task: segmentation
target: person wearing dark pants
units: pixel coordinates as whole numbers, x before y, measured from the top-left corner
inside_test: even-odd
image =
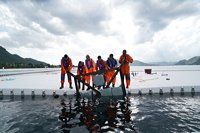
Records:
[[[107,60],[107,63],[108,69],[116,68],[117,66],[117,61],[113,56],[113,54],[110,54]],[[111,78],[112,78],[116,71],[114,70],[107,72],[108,74],[107,82],[109,82]],[[116,77],[115,76],[112,82],[112,86],[114,89],[116,81]]]
[[[97,59],[96,64],[95,68],[96,66],[96,71],[104,70],[108,68],[107,67],[106,61],[103,60],[100,55],[97,57],[98,61]],[[106,81],[107,75],[107,73],[105,73],[103,74],[104,80],[105,81]],[[98,90],[99,88],[100,90],[101,86],[98,86]],[[105,85],[104,85],[102,86],[104,89]]]
[[[124,81],[124,77],[126,77],[126,88],[129,88],[130,84],[130,68],[129,63],[133,63],[134,60],[133,59],[129,54],[128,55],[126,50],[124,50],[123,49],[122,54],[119,59],[119,63],[122,64],[122,62],[125,62],[121,68],[122,74],[122,78],[121,76],[122,80],[123,81]]]
[[[85,74],[86,72],[86,65],[85,67],[84,62],[80,61],[79,60],[77,72],[78,75]],[[83,81],[82,88],[83,91],[84,89],[85,84],[84,86],[85,80],[85,76],[78,77],[81,78],[79,79]],[[78,85],[79,89],[81,88],[80,85],[80,81],[78,81]]]
[[[93,59],[89,57],[91,56],[87,55],[86,56],[85,64],[86,66],[86,72],[89,73],[96,71],[95,70],[95,63]],[[92,77],[92,83],[94,88],[94,76],[92,75],[88,75],[86,76],[85,77],[86,83],[90,85],[90,81]],[[89,90],[89,87],[86,89]]]
[[[71,57],[70,59],[66,53],[63,58],[62,56],[61,63],[61,79],[60,83],[61,83],[60,89],[64,88],[65,76],[65,74],[67,74],[69,86],[69,88],[73,89],[72,84],[71,75],[66,72],[69,72],[72,68],[72,62]]]

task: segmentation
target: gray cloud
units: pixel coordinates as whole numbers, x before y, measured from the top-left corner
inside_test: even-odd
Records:
[[[180,0],[172,1],[156,0],[158,1],[134,0],[125,0],[109,1],[108,5],[100,1],[88,0],[84,1],[78,0],[67,1],[55,0],[5,0],[0,2],[1,9],[0,12],[0,34],[3,35],[0,39],[0,45],[10,48],[15,47],[19,48],[23,46],[26,49],[42,50],[51,51],[52,49],[56,49],[56,56],[62,50],[77,58],[80,56],[85,57],[85,54],[91,54],[95,59],[98,54],[102,55],[102,57],[107,58],[108,54],[112,52],[116,55],[120,52],[121,54],[121,48],[130,49],[130,53],[137,53],[137,57],[141,57],[141,53],[145,53],[146,60],[152,60],[146,57],[154,57],[155,60],[159,60],[175,59],[174,54],[178,60],[178,58],[183,57],[183,52],[186,56],[200,53],[197,51],[185,54],[184,50],[188,50],[189,44],[193,44],[196,48],[191,48],[193,51],[198,48],[198,40],[196,39],[199,32],[193,33],[193,24],[197,30],[198,29],[199,13],[199,1],[197,0],[184,1]],[[190,32],[187,33],[187,27],[182,26],[188,21],[183,23],[179,20],[188,20],[185,18],[190,18],[193,15],[195,19],[189,24]],[[177,31],[173,26],[176,26],[178,30],[174,38],[178,37],[180,38],[173,41],[168,40],[174,36],[170,36],[166,39],[163,39],[172,31],[170,30]],[[125,13],[131,13],[132,21],[133,22],[127,23],[123,19],[131,20],[129,14],[125,17],[117,16],[116,13],[122,14]],[[150,52],[146,52],[144,47],[148,44],[153,46],[147,47],[154,49]],[[180,27],[176,24],[171,25],[174,21],[179,22],[181,26]],[[177,42],[177,48],[171,48]],[[125,25],[123,24],[130,24],[130,29]],[[188,41],[184,38],[193,38]],[[187,45],[181,48],[182,43]],[[180,31],[182,27],[184,30]],[[137,51],[133,52],[135,48]]]
[[[174,1],[162,1],[164,0],[156,1],[137,0],[135,1],[126,0],[122,3],[129,6],[129,8],[132,12],[133,18],[133,22],[137,25],[138,25],[140,29],[139,31],[140,31],[137,38],[137,43],[143,43],[148,41],[152,41],[152,38],[156,32],[162,30],[168,26],[172,21],[173,20],[182,18],[197,14],[199,14],[200,9],[199,11],[198,3],[199,3],[197,0],[187,1],[178,0]]]
[[[133,14],[135,15],[138,21],[137,20],[137,24],[140,25],[140,22],[142,22],[150,23],[150,25],[151,29],[156,31],[165,28],[171,21],[171,20],[182,17],[190,16],[191,14],[193,15],[199,13],[199,10],[197,6],[196,6],[198,3],[198,1],[192,1],[194,2],[188,1],[177,0],[175,1],[159,1],[159,3],[155,3],[154,1],[151,1],[142,0],[133,3],[136,3],[136,6],[133,8],[132,9]],[[141,25],[142,27],[143,23]]]
[[[57,35],[63,35],[66,33],[58,26],[54,24],[49,23],[53,18],[49,12],[46,12],[39,8],[31,1],[26,1],[20,2],[16,1],[12,1],[8,3],[8,7],[10,8],[10,12],[11,10],[15,15],[15,19],[16,23],[17,23],[24,27],[30,28],[33,22],[39,25],[40,27],[45,29],[52,34]]]
[[[40,24],[40,26],[47,30],[49,32],[55,35],[66,35],[66,32],[69,32],[74,33],[82,31],[87,32],[94,34],[99,34],[104,31],[104,27],[101,24],[101,22],[107,20],[109,15],[105,5],[101,2],[91,1],[93,0],[88,0],[86,1],[78,1],[68,2],[64,3],[60,1],[37,1],[23,2],[23,4],[19,4],[15,6],[16,10],[23,14],[25,18],[29,19],[30,22],[34,22]],[[55,24],[49,23],[55,18],[56,18],[60,19],[61,23],[59,24],[53,23]],[[11,5],[13,4],[12,2]]]
[[[14,21],[20,29],[10,28],[10,35],[13,42],[12,44],[16,46],[16,44],[25,46],[29,43],[32,43],[34,47],[44,47],[44,43],[47,38],[47,40],[51,39],[44,35],[46,34],[51,34],[57,36],[69,36],[78,32],[83,32],[90,33],[96,35],[100,34],[103,35],[107,35],[103,26],[102,22],[109,19],[109,13],[107,8],[103,2],[90,0],[84,1],[78,1],[68,2],[64,3],[60,1],[38,1],[25,0],[21,1],[8,1],[3,4],[9,8],[10,12],[15,15],[14,17]],[[34,38],[39,38],[37,39]]]

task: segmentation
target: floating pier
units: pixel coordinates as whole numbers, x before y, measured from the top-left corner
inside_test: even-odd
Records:
[[[151,96],[158,95],[162,96],[169,95],[176,95],[185,96],[189,95],[194,96],[198,95],[200,91],[200,84],[199,80],[200,76],[199,66],[171,66],[167,67],[151,67],[151,74],[145,74],[144,67],[134,67],[131,72],[131,86],[127,89],[122,87],[124,86],[119,86],[120,82],[120,76],[117,77],[116,87],[111,89],[107,83],[105,89],[97,89],[98,84],[94,87],[86,84],[85,88],[90,87],[90,91],[83,91],[78,89],[74,83],[77,82],[80,75],[75,75],[76,69],[71,70],[73,75],[74,75],[73,84],[74,89],[69,89],[66,81],[65,86],[62,90],[59,89],[60,81],[59,83],[60,77],[60,68],[52,69],[44,68],[46,69],[37,69],[39,70],[33,69],[24,69],[16,70],[12,69],[0,71],[0,100],[8,96],[11,98],[18,96],[24,97],[29,96],[33,98],[38,97],[42,97],[51,96],[56,93],[61,96],[78,96],[76,95],[83,96],[88,94],[95,95],[99,92],[100,96],[111,97],[121,95],[133,95],[140,96],[147,95]],[[88,74],[101,75],[104,71],[98,71]],[[119,66],[118,68],[111,69],[119,73],[120,73]],[[112,82],[110,80],[109,84]],[[7,73],[7,76],[4,74]],[[100,81],[99,79],[96,81]]]

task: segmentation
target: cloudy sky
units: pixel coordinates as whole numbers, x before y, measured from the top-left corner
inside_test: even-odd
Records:
[[[115,58],[118,59],[124,49],[136,60],[148,63],[149,62],[157,62],[164,61],[171,62],[178,61],[182,59],[188,59],[194,56],[200,56],[200,0],[112,0],[7,0],[0,0],[0,46],[2,46],[12,54],[17,54],[24,58],[31,58],[49,63],[50,64],[58,65],[62,56],[67,53],[72,59],[75,66],[79,60],[85,60],[85,55],[89,54],[92,58],[96,60],[98,55],[101,55],[103,59],[107,59],[110,53],[113,53]]]

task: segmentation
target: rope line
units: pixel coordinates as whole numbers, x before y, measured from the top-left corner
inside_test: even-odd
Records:
[[[133,78],[131,79],[140,80],[139,82],[145,82],[151,80],[155,80],[160,78],[147,79],[145,80],[143,79],[131,77]],[[141,76],[140,75],[140,77],[141,77]]]

